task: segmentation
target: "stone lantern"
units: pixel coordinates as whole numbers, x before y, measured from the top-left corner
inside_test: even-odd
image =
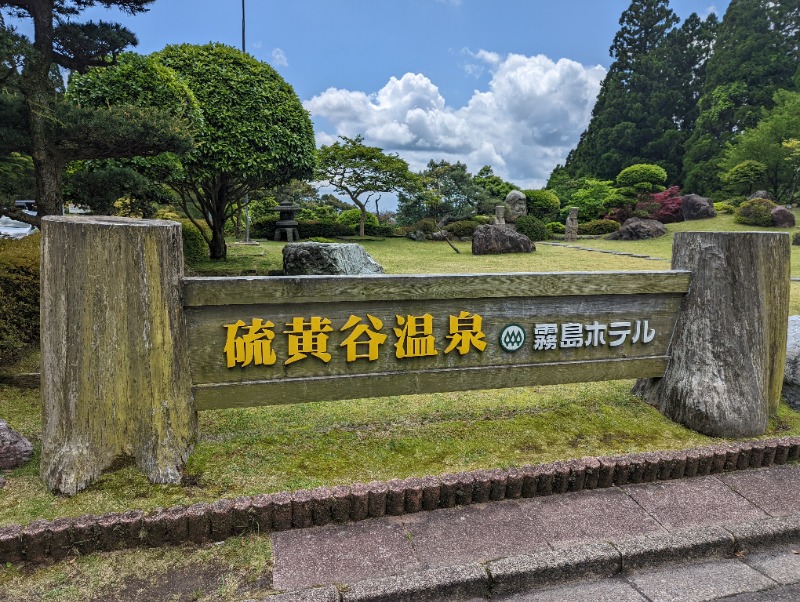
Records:
[[[299,235],[297,227],[298,223],[295,218],[301,207],[292,204],[290,200],[286,199],[277,206],[269,209],[272,211],[279,211],[279,218],[275,232],[274,241],[280,241],[284,234],[287,242],[291,243],[299,239]]]

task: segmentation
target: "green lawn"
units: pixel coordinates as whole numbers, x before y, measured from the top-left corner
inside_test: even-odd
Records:
[[[672,423],[630,394],[631,380],[599,383],[480,391],[202,412],[200,416],[200,438],[187,464],[187,484],[180,486],[152,485],[131,465],[109,473],[73,499],[50,494],[37,478],[41,416],[39,392],[0,386],[0,415],[37,445],[33,462],[23,468],[3,473],[8,485],[0,493],[0,524],[27,523],[35,519],[161,507],[258,493],[476,469],[538,463],[584,456],[691,447],[718,442]],[[258,584],[271,560],[268,538],[249,536],[212,548],[185,547],[178,550],[146,550],[94,555],[37,569],[31,575],[17,567],[0,568],[0,588],[12,599],[82,600],[119,591],[140,580],[158,582],[216,563],[219,580],[198,590],[193,599],[232,599],[251,584],[258,593],[269,589]],[[525,255],[471,256],[469,243],[456,243],[462,254],[457,254],[444,242],[415,243],[402,238],[361,243],[389,273],[450,273],[637,270],[667,270],[670,263],[540,244],[536,253]],[[230,245],[228,262],[193,265],[192,274],[265,274],[280,267],[282,243],[267,242],[257,246]],[[618,242],[595,239],[578,241],[581,246],[638,253],[669,259],[673,232],[691,229],[743,230],[727,215],[715,219],[667,226],[671,236],[652,241]],[[800,434],[800,415],[783,405],[765,436]],[[800,313],[800,283],[792,284],[792,313]],[[37,368],[35,355],[19,368],[22,372]]]

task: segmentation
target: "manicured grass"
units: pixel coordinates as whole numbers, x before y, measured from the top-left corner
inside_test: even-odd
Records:
[[[232,538],[216,545],[136,550],[73,557],[65,561],[33,567],[24,565],[0,566],[0,597],[4,602],[32,602],[36,601],[73,602],[116,600],[145,600],[157,602],[173,600],[214,601],[253,598],[261,599],[272,591],[270,575],[272,563],[270,540],[267,536],[250,536]]]

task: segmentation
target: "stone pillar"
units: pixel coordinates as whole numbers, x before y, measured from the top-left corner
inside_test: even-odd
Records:
[[[504,225],[506,224],[504,216],[505,216],[505,209],[506,209],[504,205],[495,205],[495,214],[493,224],[496,225]]]
[[[565,226],[565,241],[577,241],[578,225],[578,215],[579,207],[571,207]]]
[[[790,273],[790,237],[785,233],[743,232],[685,232],[676,234],[673,247],[672,268],[692,271],[690,289],[682,304],[669,352],[670,359],[663,378],[639,380],[633,390],[670,418],[704,434],[723,437],[747,437],[761,435],[766,429],[769,416],[775,414],[780,397],[786,353]]]
[[[119,457],[132,457],[153,483],[177,483],[196,437],[197,421],[191,389],[181,294],[183,263],[181,228],[176,222],[104,217],[53,217],[42,219],[41,324],[43,420],[41,477],[51,491],[72,495],[89,485]]]

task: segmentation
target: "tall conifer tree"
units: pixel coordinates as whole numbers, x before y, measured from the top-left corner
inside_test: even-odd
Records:
[[[726,143],[734,139],[736,134],[757,124],[763,109],[773,107],[773,94],[780,88],[792,88],[798,62],[798,41],[800,34],[800,0],[732,0],[723,18],[711,58],[708,63],[696,127],[687,142],[684,163],[684,188],[700,194],[710,194],[720,188],[718,163]]]
[[[669,32],[679,20],[668,5],[668,0],[634,0],[620,18],[620,28],[609,51],[614,60],[602,85],[588,128],[582,135],[578,145],[568,156],[566,167],[571,175],[592,175],[607,179],[613,178],[625,167],[636,162],[649,162],[650,157],[645,156],[645,148],[660,132],[659,119],[647,113],[650,100],[663,85],[659,63],[652,52],[663,42]]]

